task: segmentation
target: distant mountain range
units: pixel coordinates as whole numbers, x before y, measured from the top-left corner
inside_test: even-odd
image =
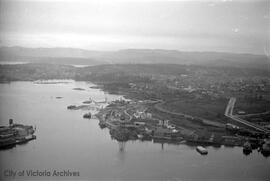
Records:
[[[48,63],[80,65],[89,65],[112,64],[178,64],[193,65],[214,66],[237,67],[263,69],[270,69],[270,59],[264,55],[242,54],[231,53],[213,52],[185,52],[174,50],[148,49],[127,49],[116,51],[95,51],[71,48],[35,48],[13,47],[0,47],[0,62],[18,62],[41,63]]]

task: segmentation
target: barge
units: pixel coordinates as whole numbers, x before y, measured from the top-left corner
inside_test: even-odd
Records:
[[[204,155],[208,154],[208,150],[201,146],[197,146],[196,148],[197,152],[201,153],[200,154]]]

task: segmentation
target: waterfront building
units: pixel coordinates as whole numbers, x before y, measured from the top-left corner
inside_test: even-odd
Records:
[[[159,124],[157,125],[167,127],[169,126],[169,120],[159,120]]]

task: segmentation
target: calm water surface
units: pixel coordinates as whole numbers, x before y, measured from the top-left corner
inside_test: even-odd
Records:
[[[8,118],[13,118],[15,122],[32,125],[36,125],[37,129],[36,133],[37,139],[24,145],[19,145],[12,149],[8,150],[0,151],[0,180],[90,180],[121,180],[125,181],[148,180],[238,180],[269,180],[270,176],[270,158],[266,158],[256,151],[248,156],[243,155],[241,147],[230,148],[224,147],[218,148],[208,147],[209,154],[206,156],[202,156],[196,152],[194,147],[190,147],[185,145],[170,145],[166,144],[162,145],[157,143],[135,141],[127,142],[124,146],[124,151],[120,151],[120,144],[116,141],[111,139],[108,129],[100,129],[98,125],[98,120],[94,119],[83,119],[82,116],[87,111],[79,110],[75,111],[67,110],[66,107],[71,104],[79,105],[90,97],[96,100],[104,100],[104,93],[97,89],[88,88],[93,84],[84,82],[72,82],[68,84],[34,84],[31,82],[14,82],[9,84],[0,84],[0,121],[1,125],[8,125]],[[54,170],[60,171],[64,170],[77,171],[80,173],[80,177],[18,177],[12,178],[3,176],[3,172],[9,168],[16,171],[27,170],[49,171]],[[108,100],[114,100],[120,97],[116,95],[108,95]],[[85,88],[85,91],[72,90],[77,87]],[[63,97],[62,99],[56,99],[57,95]]]

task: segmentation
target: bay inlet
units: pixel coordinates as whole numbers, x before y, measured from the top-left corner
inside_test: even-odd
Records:
[[[94,84],[87,82],[83,82],[69,81],[68,83],[46,84],[35,84],[32,82],[13,82],[0,84],[0,121],[1,125],[7,125],[10,118],[18,123],[37,126],[36,133],[37,139],[26,144],[22,145],[18,145],[12,149],[0,151],[0,180],[90,180],[161,180],[220,180],[221,177],[224,180],[267,180],[270,176],[269,172],[270,160],[258,153],[254,152],[247,156],[243,154],[241,147],[207,147],[208,155],[203,156],[198,153],[195,146],[154,143],[151,141],[129,141],[124,144],[112,139],[108,129],[100,129],[97,118],[87,119],[83,119],[83,115],[90,111],[81,109],[77,110],[67,110],[67,105],[81,105],[83,101],[91,99],[98,101],[104,100],[104,93],[102,90],[93,88]],[[31,175],[18,176],[14,177],[4,176],[6,170],[18,171],[25,170],[40,171],[47,170],[51,175],[42,175],[33,177]],[[78,172],[79,175],[73,176],[67,175],[51,177],[54,170],[60,173],[66,170],[70,172]],[[119,99],[121,95],[106,94],[108,101]],[[73,90],[78,87],[85,90],[83,91]]]

